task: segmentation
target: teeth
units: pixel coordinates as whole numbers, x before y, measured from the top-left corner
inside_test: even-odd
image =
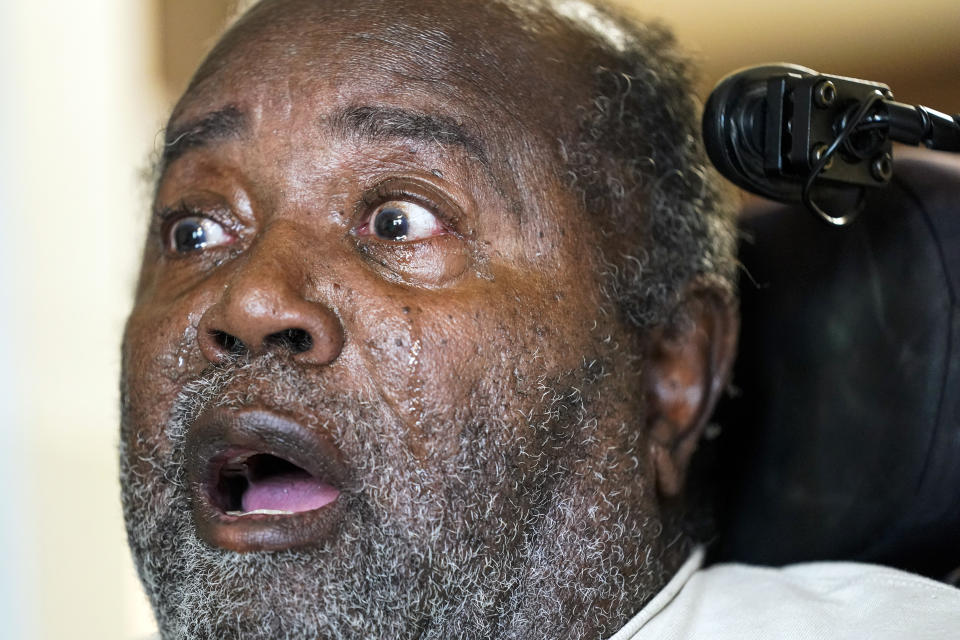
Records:
[[[245,477],[249,471],[247,463],[249,459],[250,455],[240,455],[227,460],[222,467],[220,472],[223,476],[232,478],[237,477]]]
[[[266,509],[257,509],[249,512],[243,511],[226,511],[226,515],[237,517],[241,517],[255,515],[293,515],[294,511]]]

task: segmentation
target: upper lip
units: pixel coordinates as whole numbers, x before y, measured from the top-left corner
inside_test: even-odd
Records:
[[[229,515],[223,504],[218,504],[215,495],[220,472],[228,460],[240,454],[268,454],[289,462],[342,492],[349,482],[349,472],[338,449],[325,434],[306,427],[294,419],[272,411],[255,409],[240,410],[213,409],[204,412],[191,427],[186,439],[186,466],[191,491],[193,516],[199,536],[212,545],[235,551],[276,550],[315,544],[332,535],[343,517],[343,507],[340,500],[316,510],[284,515],[263,515],[240,517]]]

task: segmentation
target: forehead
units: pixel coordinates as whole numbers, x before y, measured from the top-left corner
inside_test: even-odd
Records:
[[[576,124],[575,106],[587,98],[586,78],[571,61],[582,53],[583,43],[553,15],[516,11],[498,2],[406,2],[274,0],[258,4],[223,38],[202,67],[173,115],[172,122],[225,102],[263,109],[321,112],[358,104],[378,104],[419,108],[456,118],[494,138],[504,131],[503,142],[514,141],[520,128],[526,145],[539,138],[548,146],[571,131]]]

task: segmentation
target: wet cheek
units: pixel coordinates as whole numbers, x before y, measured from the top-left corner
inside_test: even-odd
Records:
[[[151,372],[175,382],[180,382],[202,370],[207,364],[198,348],[197,339],[197,327],[204,312],[213,303],[204,292],[198,291],[194,294],[162,301],[139,303],[132,312],[127,324],[125,339],[125,348],[138,359],[139,364]]]
[[[138,304],[128,320],[123,344],[123,371],[126,394],[126,428],[132,432],[125,435],[129,438],[154,441],[157,446],[165,447],[166,443],[160,435],[177,394],[185,380],[202,370],[206,365],[196,345],[196,327],[202,313],[186,299],[172,305]]]
[[[448,434],[438,431],[439,425],[448,423],[455,411],[464,404],[469,396],[471,381],[476,380],[478,363],[476,343],[481,339],[477,333],[463,328],[463,318],[458,309],[432,307],[416,296],[394,299],[375,310],[367,309],[360,324],[354,326],[355,341],[370,380],[380,397],[404,425],[403,439],[415,454],[426,456],[438,454],[443,448]]]
[[[176,389],[172,381],[151,369],[151,358],[145,357],[134,349],[126,348],[123,355],[123,375],[124,397],[122,435],[128,448],[128,455],[130,460],[148,459],[157,452],[164,453],[169,452],[169,443],[163,435],[163,428],[176,394]]]
[[[410,336],[403,355],[405,389],[412,414],[417,417],[416,430],[421,436],[441,436],[434,433],[437,424],[450,422],[457,415],[469,410],[479,396],[504,396],[503,384],[513,379],[513,371],[529,352],[523,339],[524,329],[515,317],[517,310],[492,297],[482,296],[465,304],[448,304],[431,307],[413,306],[409,315]]]
[[[430,447],[430,454],[441,454],[446,445],[456,447],[456,422],[480,407],[510,421],[531,401],[518,393],[519,388],[533,385],[544,372],[576,369],[585,355],[589,332],[584,324],[588,315],[574,296],[560,294],[556,286],[541,286],[509,273],[502,273],[491,283],[486,282],[454,291],[388,294],[382,290],[351,300],[342,317],[352,343],[347,350],[356,349],[374,390],[404,424],[404,437],[412,447]]]

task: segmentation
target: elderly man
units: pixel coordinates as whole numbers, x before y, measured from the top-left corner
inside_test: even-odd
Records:
[[[685,470],[731,365],[736,333],[732,212],[701,159],[685,64],[663,30],[632,25],[584,2],[263,0],[237,21],[205,61],[170,118],[139,284],[123,347],[122,481],[130,544],[164,638],[620,638],[775,635],[795,618],[735,613],[808,587],[814,601],[835,582],[731,568],[696,573],[703,554],[690,533],[682,498]],[[887,606],[880,600],[836,623],[845,631]],[[946,600],[953,590],[898,574]],[[928,605],[935,625],[942,629],[941,609]],[[886,572],[856,573],[879,581]]]

